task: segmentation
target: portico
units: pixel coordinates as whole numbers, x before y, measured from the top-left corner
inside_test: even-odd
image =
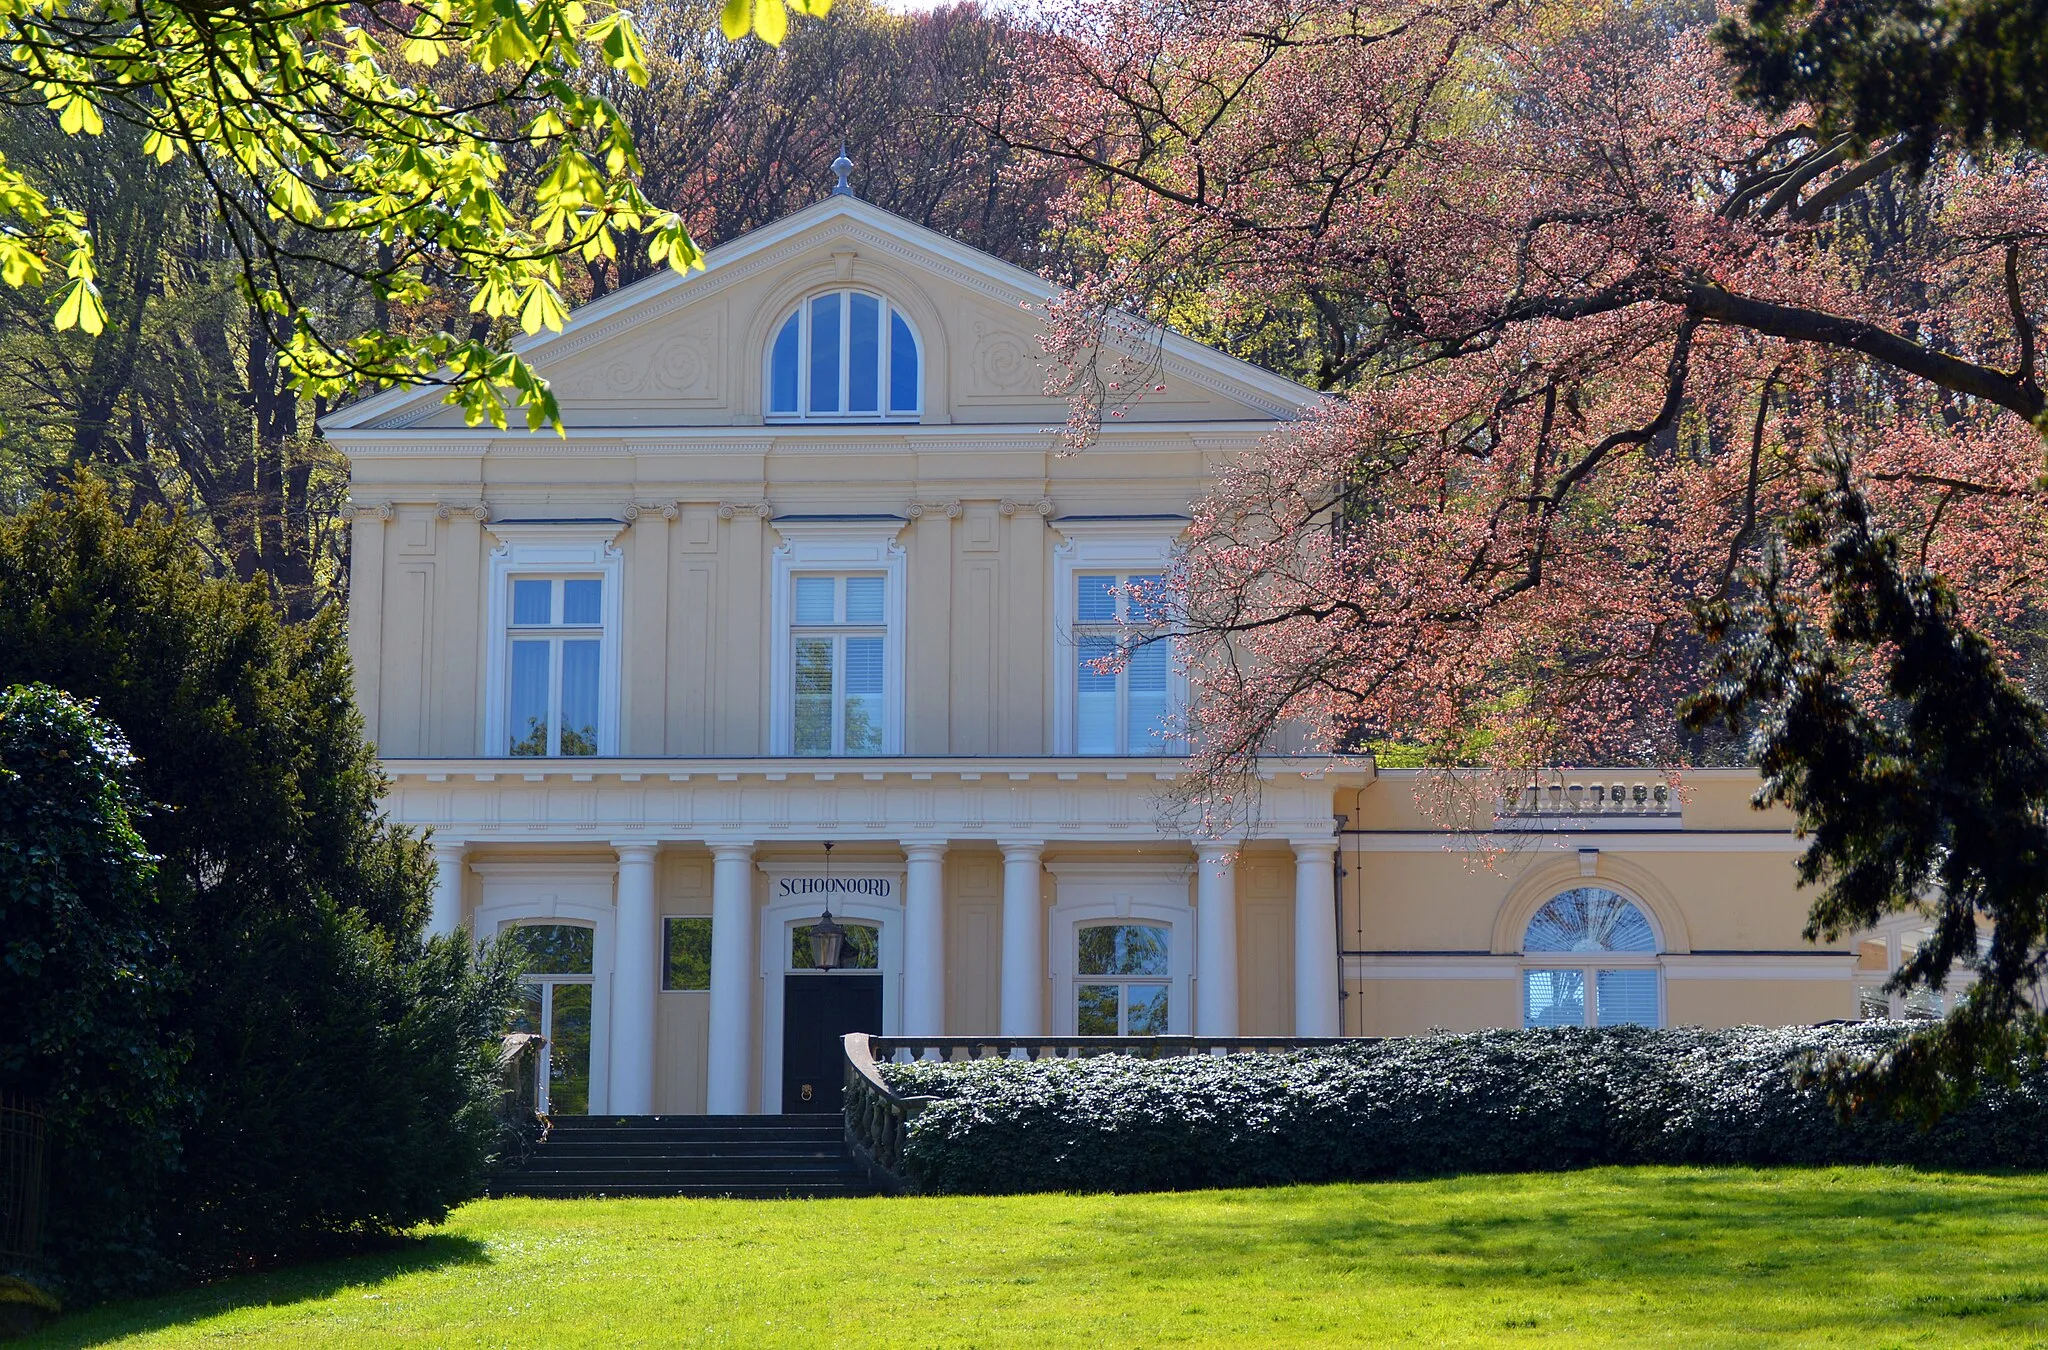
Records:
[[[1331,794],[1357,776],[1320,765],[1274,765],[1265,786],[1266,841],[1193,845],[1164,832],[1154,798],[1178,767],[1156,759],[1106,761],[1078,769],[1071,760],[929,760],[890,762],[747,761],[613,762],[601,766],[530,763],[515,777],[492,761],[392,761],[393,803],[407,820],[434,829],[439,930],[469,923],[481,937],[508,904],[534,906],[530,875],[575,876],[616,896],[596,947],[593,1019],[605,1026],[606,1072],[592,1075],[591,1111],[631,1114],[692,1109],[724,1114],[780,1110],[786,978],[798,974],[790,934],[815,920],[828,901],[838,921],[874,927],[884,1034],[1075,1034],[1082,994],[1126,979],[1085,969],[1077,933],[1093,925],[1134,923],[1166,934],[1161,970],[1140,982],[1161,990],[1167,1031],[1236,1036],[1247,1021],[1238,943],[1240,858],[1255,857],[1266,883],[1319,870],[1291,961],[1316,992],[1287,991],[1292,1020],[1275,1025],[1268,996],[1251,1010],[1259,1034],[1334,1034],[1338,1009]],[[664,920],[683,912],[709,916],[709,967],[701,1031],[675,1029],[660,1004],[692,991],[663,988]],[[993,939],[993,986],[949,960],[949,952]],[[835,840],[831,892],[823,890],[825,839]],[[701,1060],[700,1070],[657,1072],[658,1061]],[[676,1086],[702,1073],[703,1099]]]

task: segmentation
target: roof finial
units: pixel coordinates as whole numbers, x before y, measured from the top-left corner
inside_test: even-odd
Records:
[[[847,154],[843,139],[839,154],[830,166],[836,176],[837,181],[832,191],[832,195],[856,196],[848,180],[853,163]]]

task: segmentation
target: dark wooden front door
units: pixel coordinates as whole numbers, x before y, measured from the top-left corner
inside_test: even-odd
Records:
[[[822,1112],[836,1113],[841,1110],[845,1059],[841,1037],[850,1032],[881,1033],[883,1004],[882,975],[874,974],[790,972],[784,978],[783,1065],[783,1111],[787,1113]]]

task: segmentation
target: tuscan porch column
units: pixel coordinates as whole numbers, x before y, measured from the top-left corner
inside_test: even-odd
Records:
[[[903,954],[902,1025],[904,1035],[944,1035],[945,988],[944,895],[943,872],[947,843],[932,841],[904,841],[903,846],[907,861]]]
[[[1337,845],[1334,839],[1293,840],[1296,861],[1295,952],[1295,1036],[1332,1037],[1339,1034],[1338,982],[1333,864]]]
[[[654,1076],[657,967],[660,943],[656,927],[656,844],[642,842],[615,843],[618,859],[617,888],[617,920],[609,1031],[610,1055],[609,1113],[621,1115],[651,1114]]]
[[[1000,1009],[1000,1034],[1007,1036],[1039,1036],[1044,1034],[1045,937],[1042,931],[1041,870],[1042,841],[1017,842],[1005,841],[1000,844],[1004,859]]]
[[[1237,849],[1232,845],[1204,844],[1197,848],[1197,951],[1194,1028],[1196,1035],[1233,1037],[1239,1034],[1239,993],[1235,866]]]
[[[443,936],[453,934],[462,925],[462,884],[467,845],[461,842],[443,842],[436,840],[430,845],[435,874],[428,925],[428,935]]]
[[[710,1114],[748,1114],[748,1090],[755,1057],[752,998],[755,985],[755,947],[753,895],[754,843],[714,843],[713,910],[707,1077],[707,1109]]]

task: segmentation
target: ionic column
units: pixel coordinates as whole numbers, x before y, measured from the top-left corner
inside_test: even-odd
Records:
[[[907,864],[903,949],[902,1030],[905,1035],[943,1035],[945,1017],[944,862],[947,846],[944,842],[920,841],[903,843]]]
[[[1297,864],[1295,891],[1295,1036],[1338,1036],[1339,1020],[1335,901],[1333,866],[1337,843],[1332,838],[1292,842]]]
[[[1042,929],[1041,870],[1042,841],[1006,842],[1000,844],[1004,859],[1000,1009],[1000,1034],[1007,1036],[1039,1036],[1045,1034],[1044,1003],[1045,970],[1044,965],[1045,939]]]
[[[443,936],[455,933],[462,925],[462,884],[467,845],[461,842],[442,842],[436,839],[430,845],[435,873],[427,930],[428,936]]]
[[[607,1112],[620,1115],[643,1115],[652,1113],[659,947],[656,908],[656,845],[649,842],[618,843],[617,906],[609,1029],[610,1069]]]
[[[755,1058],[752,998],[755,982],[755,945],[753,893],[754,844],[714,843],[713,917],[707,1074],[707,1111],[711,1114],[747,1114],[750,1081]]]
[[[1197,849],[1197,951],[1194,1032],[1203,1036],[1235,1037],[1239,1032],[1239,989],[1235,865],[1237,849],[1233,846],[1204,844]]]

